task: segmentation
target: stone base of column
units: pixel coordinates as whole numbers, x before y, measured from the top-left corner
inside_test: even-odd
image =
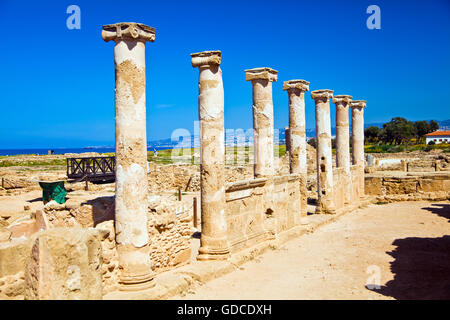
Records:
[[[226,238],[213,238],[207,237],[202,235],[201,240],[201,246],[199,249],[199,254],[196,259],[202,261],[211,260],[227,260],[230,256],[230,251],[228,242]]]
[[[117,250],[119,254],[119,269],[122,271],[119,279],[119,291],[135,291],[147,289],[152,287],[156,284],[152,281],[155,275],[151,268],[149,247],[148,246],[137,248],[130,245],[118,245]]]
[[[336,210],[335,210],[334,206],[327,206],[325,207],[322,203],[321,205],[320,200],[319,198],[318,204],[315,211],[315,214],[336,214]]]
[[[122,291],[136,291],[143,290],[151,288],[155,286],[155,282],[153,280],[154,276],[153,274],[147,275],[149,274],[145,274],[145,275],[129,277],[120,277],[119,284],[119,290]]]

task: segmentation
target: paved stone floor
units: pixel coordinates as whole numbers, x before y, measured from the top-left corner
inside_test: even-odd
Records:
[[[177,296],[172,299],[434,299],[450,299],[450,201],[434,203],[426,202],[403,202],[384,205],[374,205],[348,213],[334,221],[310,233],[288,242],[279,249],[270,251],[243,265],[237,270],[189,291],[187,295]],[[370,290],[365,285],[380,285],[379,289]]]

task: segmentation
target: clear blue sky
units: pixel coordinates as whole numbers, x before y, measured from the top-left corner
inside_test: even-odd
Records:
[[[282,82],[291,79],[304,79],[310,81],[310,89],[333,89],[336,94],[352,94],[354,98],[368,100],[365,123],[387,121],[398,115],[412,120],[429,119],[450,119],[450,2],[446,0],[414,1],[298,1],[154,1],[81,1],[22,1],[0,0],[0,26],[2,33],[0,44],[0,120],[0,148],[63,147],[114,144],[114,81],[113,42],[105,43],[101,37],[102,24],[131,21],[140,22],[156,28],[156,42],[146,44],[147,108],[147,124],[148,140],[168,138],[175,128],[185,128],[193,132],[193,123],[197,118],[198,70],[191,67],[190,53],[208,50],[221,50],[225,98],[225,128],[252,128],[252,103],[251,84],[245,81],[244,69],[256,67],[271,67],[279,71],[278,81],[273,85],[275,128],[282,128],[288,124],[288,96],[282,89]],[[76,3],[81,9],[81,30],[69,30],[66,26],[66,7]],[[366,8],[373,3],[381,8],[381,30],[369,30],[366,26]],[[314,104],[308,92],[306,98],[306,119],[308,128],[314,127]]]

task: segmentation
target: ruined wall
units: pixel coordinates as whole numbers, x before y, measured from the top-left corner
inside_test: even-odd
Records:
[[[377,200],[381,202],[401,201],[412,200],[443,200],[450,199],[450,173],[446,172],[437,172],[433,173],[427,173],[417,174],[413,173],[400,176],[399,175],[379,174],[366,175],[365,180],[366,194],[377,196]]]
[[[0,243],[0,300],[3,296],[8,297],[16,297],[24,294],[25,288],[25,277],[24,273],[26,261],[31,253],[31,242],[28,240],[20,240],[16,241]]]
[[[299,176],[292,174],[274,177],[273,179],[262,178],[243,180],[228,184],[226,191],[226,205],[225,212],[227,216],[228,237],[231,247],[232,253],[247,248],[269,239],[275,239],[277,235],[294,227],[300,223],[300,212],[301,207],[300,184]]]
[[[375,167],[376,171],[396,171],[419,172],[423,172],[446,171],[450,170],[450,156],[444,153],[432,154],[425,154],[422,152],[412,152],[410,153],[394,153],[374,154],[370,154],[374,157]]]
[[[148,229],[150,241],[150,254],[154,272],[158,273],[189,263],[191,253],[190,240],[194,232],[192,218],[192,208],[187,206],[182,202],[165,200],[165,202],[157,201],[153,201],[149,203],[148,223]]]
[[[272,215],[265,213],[264,190],[267,180],[264,178],[243,180],[228,184],[226,190],[226,202],[225,213],[227,217],[228,237],[232,252],[235,252],[258,243],[265,240],[265,227],[266,219],[270,219]]]
[[[346,194],[348,191],[347,187],[349,183],[353,183],[352,182],[350,178],[352,177],[347,177],[344,167],[339,167],[337,168],[333,168],[333,184],[334,200],[335,208],[338,209],[343,208],[345,203],[345,198]]]
[[[274,182],[273,193],[269,190],[268,198],[272,197],[274,214],[276,221],[277,227],[276,229],[277,233],[281,233],[292,228],[300,223],[301,204],[300,202],[301,198],[300,193],[300,181],[299,176],[292,174],[280,176],[274,178]]]
[[[163,165],[151,163],[148,177],[150,192],[165,192],[171,190],[178,190],[179,187],[184,191],[196,192],[200,190],[200,173],[198,165],[182,164],[171,164]],[[253,179],[253,164],[248,163],[241,165],[231,165],[225,166],[225,178],[227,183],[250,179]],[[289,160],[288,155],[284,155],[283,157],[275,159],[275,169],[276,175],[285,174],[289,174]]]
[[[351,165],[350,167],[351,179],[351,194],[350,201],[355,202],[359,201],[361,196],[363,195],[360,187],[361,185],[361,180],[364,179],[364,173],[359,165]]]
[[[100,232],[102,252],[102,271],[103,293],[107,293],[118,289],[119,270],[118,265],[118,254],[116,248],[114,220],[114,197],[100,197],[89,201],[70,199],[64,204],[58,204],[53,201],[46,204],[41,210],[37,210],[34,219],[22,221],[2,229],[2,235],[8,232],[6,241],[0,243],[0,293],[12,297],[23,294],[25,260],[30,254],[30,239],[36,236],[39,230],[53,229],[62,227],[67,228],[79,227],[86,228],[94,227]],[[187,207],[183,202],[173,201],[156,197],[149,203],[148,216],[148,229],[152,251],[151,249],[152,268],[157,273],[177,267],[190,262],[190,239],[194,231],[192,227],[192,207]]]

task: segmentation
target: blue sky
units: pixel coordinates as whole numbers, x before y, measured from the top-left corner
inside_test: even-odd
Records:
[[[245,81],[244,69],[256,67],[271,67],[279,71],[278,80],[273,87],[275,127],[282,128],[288,124],[288,96],[282,89],[282,82],[291,79],[304,79],[310,81],[310,89],[333,89],[336,94],[349,94],[368,101],[365,122],[385,122],[397,115],[413,120],[430,119],[450,119],[450,2],[443,0],[417,1],[321,1],[190,1],[22,1],[0,0],[0,26],[3,34],[0,43],[0,109],[0,148],[77,147],[114,144],[114,81],[113,42],[105,43],[101,38],[102,25],[127,21],[140,22],[156,28],[156,42],[146,44],[147,108],[147,128],[148,140],[168,138],[175,128],[185,128],[193,132],[194,122],[197,118],[198,70],[191,67],[190,53],[208,50],[221,50],[225,100],[225,128],[252,128],[251,106],[252,102],[251,84]],[[69,30],[66,26],[67,6],[77,4],[81,10],[81,30]],[[381,8],[381,30],[368,30],[366,8],[373,3]],[[314,104],[308,92],[306,98],[306,120],[308,129],[314,127]]]

